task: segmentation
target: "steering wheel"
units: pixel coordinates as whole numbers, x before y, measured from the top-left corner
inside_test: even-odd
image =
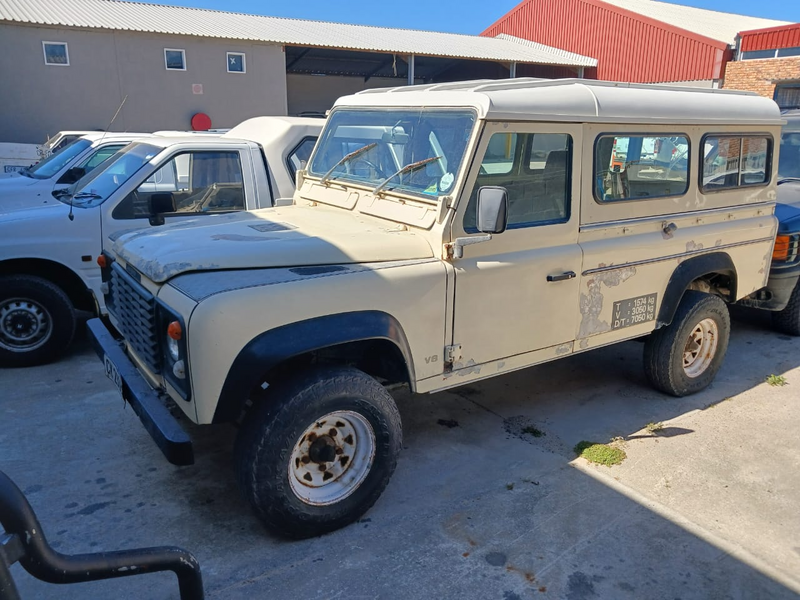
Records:
[[[371,161],[367,159],[361,158],[353,163],[353,167],[360,163],[364,163],[377,172],[380,177],[385,179],[387,177],[386,173],[382,169],[382,168]]]

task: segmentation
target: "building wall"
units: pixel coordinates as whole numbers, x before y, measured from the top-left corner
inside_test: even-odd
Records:
[[[59,130],[84,130],[105,129],[125,97],[125,102],[110,130],[115,131],[152,131],[162,129],[190,129],[190,117],[197,112],[208,113],[215,128],[229,128],[252,116],[287,114],[284,52],[280,46],[180,36],[5,25],[0,25],[0,75],[5,83],[0,88],[0,142],[40,143]],[[67,42],[70,66],[49,66],[44,63],[42,41]],[[186,53],[186,71],[166,71],[164,61],[164,47],[185,49]],[[246,53],[246,73],[228,73],[226,66],[227,51]],[[193,94],[193,84],[202,84],[202,94]]]
[[[599,0],[525,0],[481,34],[492,37],[504,33],[598,59],[597,79],[640,82],[644,83],[721,79],[725,63],[731,56],[726,44],[663,23]]]
[[[785,26],[750,31],[741,33],[741,41],[740,50],[745,51],[766,50],[780,48],[790,48],[800,46],[800,24],[794,24]]]
[[[789,82],[800,82],[800,57],[754,60],[728,62],[724,84],[724,88],[752,91],[770,99],[774,98],[776,83]]]
[[[365,82],[363,77],[331,75],[316,75],[296,74],[288,73],[286,77],[286,82],[288,102],[288,114],[293,115],[309,111],[324,112],[330,109],[339,97],[356,93],[363,90],[372,88],[395,87],[406,85],[406,78],[384,78],[374,77]]]

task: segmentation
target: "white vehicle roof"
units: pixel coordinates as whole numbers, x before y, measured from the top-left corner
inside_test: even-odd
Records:
[[[319,135],[326,121],[325,119],[305,117],[270,116],[252,118],[244,121],[220,137],[220,139],[235,138],[253,141],[265,148],[274,144],[282,146],[287,150],[292,149],[287,147],[295,138],[298,142],[305,137],[315,137]]]
[[[483,80],[366,90],[337,100],[334,107],[473,107],[481,119],[591,122],[650,123],[655,122],[690,124],[696,123],[781,124],[781,114],[773,101],[748,92],[597,81],[581,79],[546,80],[530,78]]]
[[[130,141],[141,138],[152,137],[152,134],[146,133],[128,133],[110,132],[106,133],[100,132],[93,132],[82,135],[81,137],[90,141],[95,145],[100,142],[104,142],[108,141],[115,142],[119,142]]]

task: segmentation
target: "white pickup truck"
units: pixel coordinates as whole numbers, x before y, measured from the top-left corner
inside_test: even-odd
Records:
[[[49,191],[37,202],[0,201],[0,366],[27,366],[51,361],[65,351],[73,338],[77,325],[76,310],[105,315],[100,267],[96,264],[106,238],[161,222],[267,207],[292,201],[295,171],[303,169],[325,121],[318,118],[260,117],[246,121],[223,136],[148,137],[136,140],[56,198]]]
[[[34,203],[56,203],[54,196],[71,185],[100,165],[133,140],[150,137],[152,134],[141,133],[105,134],[101,132],[86,134],[39,162],[9,177],[0,179],[0,214],[16,207],[30,206]]]

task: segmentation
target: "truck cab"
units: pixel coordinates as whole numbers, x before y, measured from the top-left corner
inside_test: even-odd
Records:
[[[238,424],[234,453],[238,480],[256,513],[270,530],[294,538],[321,534],[355,521],[377,500],[392,475],[402,443],[402,427],[391,389],[404,384],[417,393],[436,392],[627,340],[644,339],[643,368],[651,384],[666,395],[685,396],[707,388],[725,357],[731,327],[727,306],[764,286],[776,233],[774,147],[782,123],[775,103],[752,94],[577,80],[516,79],[428,85],[367,91],[337,100],[305,169],[298,172],[293,204],[205,224],[189,223],[119,236],[109,252],[109,319],[122,338],[118,339],[97,320],[88,324],[106,372],[169,460],[175,464],[193,463],[191,440],[161,402],[165,399],[195,424]],[[725,161],[705,161],[707,145],[725,148]]]
[[[302,167],[322,126],[320,120],[277,117],[259,117],[245,122],[223,136],[142,137],[131,143],[114,142],[112,157],[74,183],[63,193],[54,195],[46,191],[47,200],[0,205],[0,366],[26,366],[54,359],[66,350],[75,332],[77,309],[100,315],[106,314],[101,268],[97,262],[104,246],[123,233],[167,222],[208,218],[290,202],[294,189],[294,171]]]

